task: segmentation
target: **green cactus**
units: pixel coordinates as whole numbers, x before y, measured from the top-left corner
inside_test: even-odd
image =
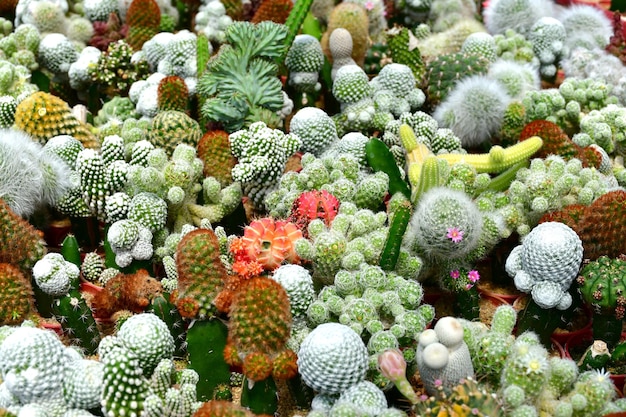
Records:
[[[152,313],[159,317],[162,321],[166,323],[171,334],[174,339],[175,347],[174,355],[177,357],[184,357],[186,349],[186,329],[187,325],[173,303],[169,302],[169,294],[165,293],[153,298],[150,305],[146,310],[146,312]]]
[[[412,205],[410,201],[400,193],[391,198],[397,198],[395,209],[392,214],[387,237],[382,251],[380,257],[379,265],[386,271],[391,271],[395,269],[400,253],[400,248],[404,234],[411,218],[411,213]]]
[[[198,123],[185,113],[177,110],[165,110],[157,112],[157,115],[153,118],[149,134],[149,139],[151,143],[157,147],[165,149],[170,156],[178,144],[185,143],[191,146],[195,147],[202,136],[202,131]]]
[[[421,83],[426,71],[426,67],[424,63],[419,49],[416,44],[417,39],[411,30],[406,27],[399,26],[395,26],[386,32],[387,36],[387,43],[393,62],[407,65],[412,71],[419,85]]]
[[[626,296],[624,292],[626,288],[626,257],[610,258],[605,255],[585,265],[577,279],[580,293],[583,299],[593,310],[593,329],[594,339],[604,340],[611,349],[620,341],[626,305]]]
[[[158,96],[158,111],[171,110],[184,112],[187,111],[189,103],[189,91],[184,81],[181,77],[173,75],[163,78],[159,83],[157,92]]]

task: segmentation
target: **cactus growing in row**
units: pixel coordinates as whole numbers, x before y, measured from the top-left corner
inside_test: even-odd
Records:
[[[626,299],[623,295],[623,280],[626,276],[626,260],[622,256],[614,259],[604,255],[584,265],[576,281],[583,301],[593,309],[593,330],[594,340],[602,340],[612,349],[620,339],[626,304]]]

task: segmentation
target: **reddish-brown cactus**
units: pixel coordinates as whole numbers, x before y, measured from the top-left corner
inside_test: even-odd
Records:
[[[2,306],[0,309],[0,325],[17,325],[22,323],[25,319],[29,319],[32,315],[36,315],[35,303],[33,290],[30,278],[25,275],[17,266],[6,263],[0,263],[0,302]]]
[[[222,186],[226,186],[232,183],[231,169],[236,165],[237,161],[231,152],[229,138],[229,134],[223,130],[210,130],[204,134],[197,144],[197,152],[198,156],[204,163],[204,167],[203,172],[205,177],[211,176],[216,178]]]
[[[176,304],[182,316],[190,318],[205,317],[212,309],[214,300],[223,288],[228,275],[226,270],[220,259],[220,252],[218,238],[212,230],[206,229],[196,229],[186,234],[179,243],[176,252],[176,260],[178,276],[178,288]]]
[[[323,220],[327,227],[329,226],[339,210],[340,201],[332,194],[325,190],[312,190],[304,192],[294,201],[288,221],[297,225],[305,237],[308,235],[307,228],[311,220],[318,219]]]
[[[121,22],[118,13],[114,12],[109,15],[107,22],[99,21],[93,22],[94,33],[89,41],[89,45],[97,48],[102,51],[107,51],[110,44],[126,37],[128,33],[128,25]]]
[[[200,408],[193,414],[193,417],[254,417],[254,414],[245,408],[230,401],[222,400],[211,400],[207,402],[204,402]]]
[[[43,238],[43,233],[35,228],[28,222],[13,212],[9,206],[0,198],[0,262],[13,264],[18,266],[25,270],[29,270],[46,252],[46,244]]]
[[[189,97],[189,91],[184,81],[181,77],[174,75],[163,77],[159,83],[157,92],[158,110],[174,110],[184,112],[188,111]]]
[[[128,9],[126,17],[126,22],[129,28],[126,40],[129,45],[136,51],[140,50],[145,42],[158,33],[161,19],[161,13],[158,5],[155,0],[133,0]]]
[[[284,24],[293,8],[293,2],[290,0],[263,0],[251,20],[252,23],[257,23],[263,21],[272,21],[276,23]]]
[[[561,210],[543,216],[540,222],[553,221],[560,221],[571,227],[579,236],[583,244],[585,259],[595,260],[604,255],[615,258],[626,252],[626,242],[623,238],[626,232],[626,191],[616,190],[604,194],[588,206],[575,205],[566,207]]]
[[[95,294],[91,302],[94,317],[101,318],[109,318],[115,313],[122,310],[128,310],[135,313],[141,313],[149,306],[152,299],[162,293],[162,287],[161,283],[149,275],[146,270],[142,269],[133,274],[126,274],[120,273],[114,277],[107,281],[103,290]]]
[[[567,160],[574,158],[579,158],[585,167],[590,167],[599,168],[602,161],[602,155],[596,150],[590,147],[583,148],[572,141],[569,137],[559,126],[552,122],[545,120],[536,120],[527,124],[522,130],[519,140],[521,141],[537,135],[543,139],[543,146],[535,155],[535,157],[544,158],[550,155],[557,155]]]

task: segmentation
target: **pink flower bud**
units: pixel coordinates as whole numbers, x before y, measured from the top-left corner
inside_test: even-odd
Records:
[[[406,369],[407,365],[403,355],[398,349],[387,349],[378,355],[378,369],[388,379],[393,382],[401,378],[406,378]]]

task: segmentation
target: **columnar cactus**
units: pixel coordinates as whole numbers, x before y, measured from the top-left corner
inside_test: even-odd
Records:
[[[222,130],[212,130],[206,132],[200,139],[196,147],[197,148],[198,156],[204,163],[203,173],[205,177],[212,176],[216,178],[223,187],[233,182],[231,174],[232,168],[236,165],[237,161],[230,150],[229,134]]]
[[[32,315],[36,314],[35,302],[33,290],[30,280],[17,266],[7,263],[0,263],[0,301],[3,306],[2,312],[0,314],[0,324],[5,325],[15,325],[21,323]]]
[[[591,307],[594,313],[593,320],[593,326],[594,340],[603,340],[612,348],[621,338],[621,328],[626,310],[626,298],[623,294],[626,275],[626,260],[622,257],[613,259],[606,256],[602,256],[597,259],[586,264],[576,280],[583,300]]]
[[[286,56],[285,63],[289,72],[288,83],[297,91],[308,93],[313,93],[317,92],[321,89],[321,85],[318,81],[319,73],[322,68],[324,61],[324,56],[320,42],[313,36],[306,34],[302,34],[296,36]]]
[[[29,269],[46,253],[46,247],[42,232],[36,229],[28,222],[15,213],[4,200],[0,200],[0,262],[8,263],[17,265],[22,268]]]
[[[129,27],[129,31],[126,40],[131,47],[136,51],[141,49],[144,43],[158,33],[159,26],[161,18],[161,12],[157,3],[153,0],[133,0],[130,5],[126,14],[126,22]]]

